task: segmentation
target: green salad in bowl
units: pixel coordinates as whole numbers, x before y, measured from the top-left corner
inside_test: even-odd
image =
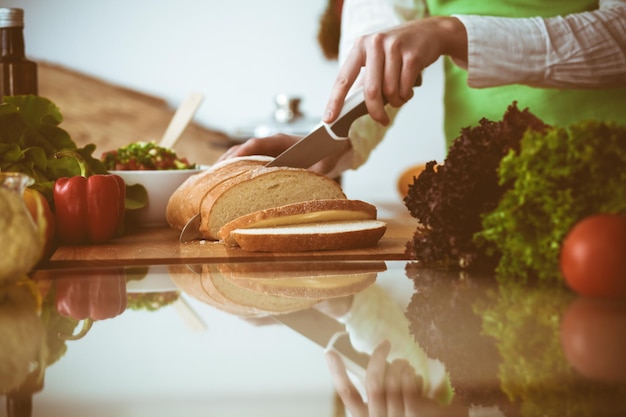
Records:
[[[144,227],[151,227],[166,226],[166,208],[170,197],[179,186],[189,177],[203,170],[198,164],[188,162],[187,158],[178,156],[174,150],[159,146],[156,142],[135,142],[123,147],[102,154],[101,159],[107,170],[123,178],[128,187],[139,183],[145,188],[147,196],[147,202],[146,206],[128,213],[132,219],[132,224]]]

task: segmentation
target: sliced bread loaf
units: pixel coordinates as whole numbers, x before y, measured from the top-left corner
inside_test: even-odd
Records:
[[[264,165],[272,159],[271,157],[256,155],[228,159],[213,165],[206,170],[190,177],[177,188],[170,198],[166,210],[166,218],[169,225],[177,230],[181,230],[191,218],[200,212],[200,207],[205,196],[209,191],[222,182],[230,178],[241,174],[254,168],[257,168]]]
[[[273,252],[295,252],[351,249],[362,248],[375,246],[385,233],[386,223],[376,220],[355,220],[351,221],[343,221],[260,228],[234,229],[230,234],[239,246],[246,251]]]
[[[217,236],[228,245],[233,246],[237,243],[230,235],[233,230],[239,229],[272,227],[288,225],[326,222],[335,221],[376,219],[377,213],[376,207],[368,203],[359,200],[337,199],[312,200],[300,202],[257,211],[238,217],[221,227]]]
[[[205,239],[219,240],[219,230],[227,223],[239,217],[256,211],[303,201],[329,199],[345,199],[346,197],[338,183],[330,178],[305,169],[282,167],[260,167],[248,171],[224,181],[213,188],[205,195],[200,208],[201,218],[200,232]]]

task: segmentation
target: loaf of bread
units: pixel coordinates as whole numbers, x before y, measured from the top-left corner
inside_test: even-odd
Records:
[[[221,183],[235,176],[239,175],[252,169],[260,167],[264,165],[272,159],[271,157],[258,155],[256,156],[251,156],[228,159],[213,165],[206,170],[190,177],[182,184],[178,188],[169,199],[166,209],[166,218],[169,225],[173,228],[178,230],[182,230],[189,220],[200,212],[200,207],[204,198],[209,191]]]
[[[330,221],[363,220],[372,220],[377,218],[377,210],[375,206],[359,200],[338,199],[325,199],[321,200],[312,200],[289,204],[253,212],[238,217],[222,226],[218,233],[219,239],[229,246],[233,246],[237,243],[230,235],[233,230],[251,228],[272,227],[299,224],[316,223],[322,223]]]
[[[249,170],[239,175],[231,177],[221,182],[210,190],[203,199],[200,207],[201,219],[200,232],[204,238],[212,240],[219,240],[219,230],[227,223],[237,218],[252,212],[303,201],[329,199],[345,199],[346,197],[338,183],[330,178],[305,169],[284,167],[267,167],[263,166]]]
[[[268,252],[293,252],[354,249],[375,246],[385,233],[386,229],[386,223],[376,220],[352,220],[331,222],[300,224],[284,226],[240,229],[232,230],[230,235],[242,249],[247,251]]]
[[[375,246],[385,232],[386,224],[376,221],[377,207],[362,201],[347,199],[339,183],[330,178],[305,169],[285,167],[268,167],[264,166],[273,158],[264,156],[249,156],[229,159],[214,165],[206,171],[191,177],[177,189],[168,202],[166,216],[171,227],[181,231],[192,217],[200,215],[199,235],[208,240],[221,240],[228,245],[237,246],[249,251],[297,252],[323,250],[351,249]]]

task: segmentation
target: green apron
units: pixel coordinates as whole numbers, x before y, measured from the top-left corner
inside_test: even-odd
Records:
[[[626,122],[626,89],[598,89],[592,90],[537,88],[519,85],[515,85],[487,88],[470,88],[467,84],[467,72],[452,63],[447,57],[444,63],[445,73],[445,87],[444,98],[445,114],[444,118],[446,138],[448,145],[458,136],[462,128],[476,125],[481,118],[485,117],[491,120],[501,120],[506,109],[513,101],[517,101],[520,109],[527,108],[545,122],[555,126],[567,126],[577,121],[590,119]],[[426,0],[430,15],[472,14],[511,17],[549,17],[597,9],[598,1],[581,0]]]

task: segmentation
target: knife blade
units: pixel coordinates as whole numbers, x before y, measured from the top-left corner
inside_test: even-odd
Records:
[[[311,132],[265,165],[269,167],[286,166],[300,168],[308,168],[317,162],[345,147],[351,125],[358,118],[368,113],[364,97],[364,88],[360,87],[346,98],[341,111],[337,119],[329,124],[322,123]],[[420,74],[415,81],[414,86],[421,86],[422,79]]]
[[[365,374],[370,357],[369,355],[356,351],[352,345],[348,334],[344,325],[331,317],[313,308],[282,314],[271,316],[277,321],[283,324],[320,346],[325,350],[332,349],[342,357],[347,370],[364,382]]]
[[[201,222],[201,217],[200,213],[198,213],[188,220],[188,221],[181,231],[179,238],[179,242],[182,243],[188,242],[203,237],[199,230]]]

